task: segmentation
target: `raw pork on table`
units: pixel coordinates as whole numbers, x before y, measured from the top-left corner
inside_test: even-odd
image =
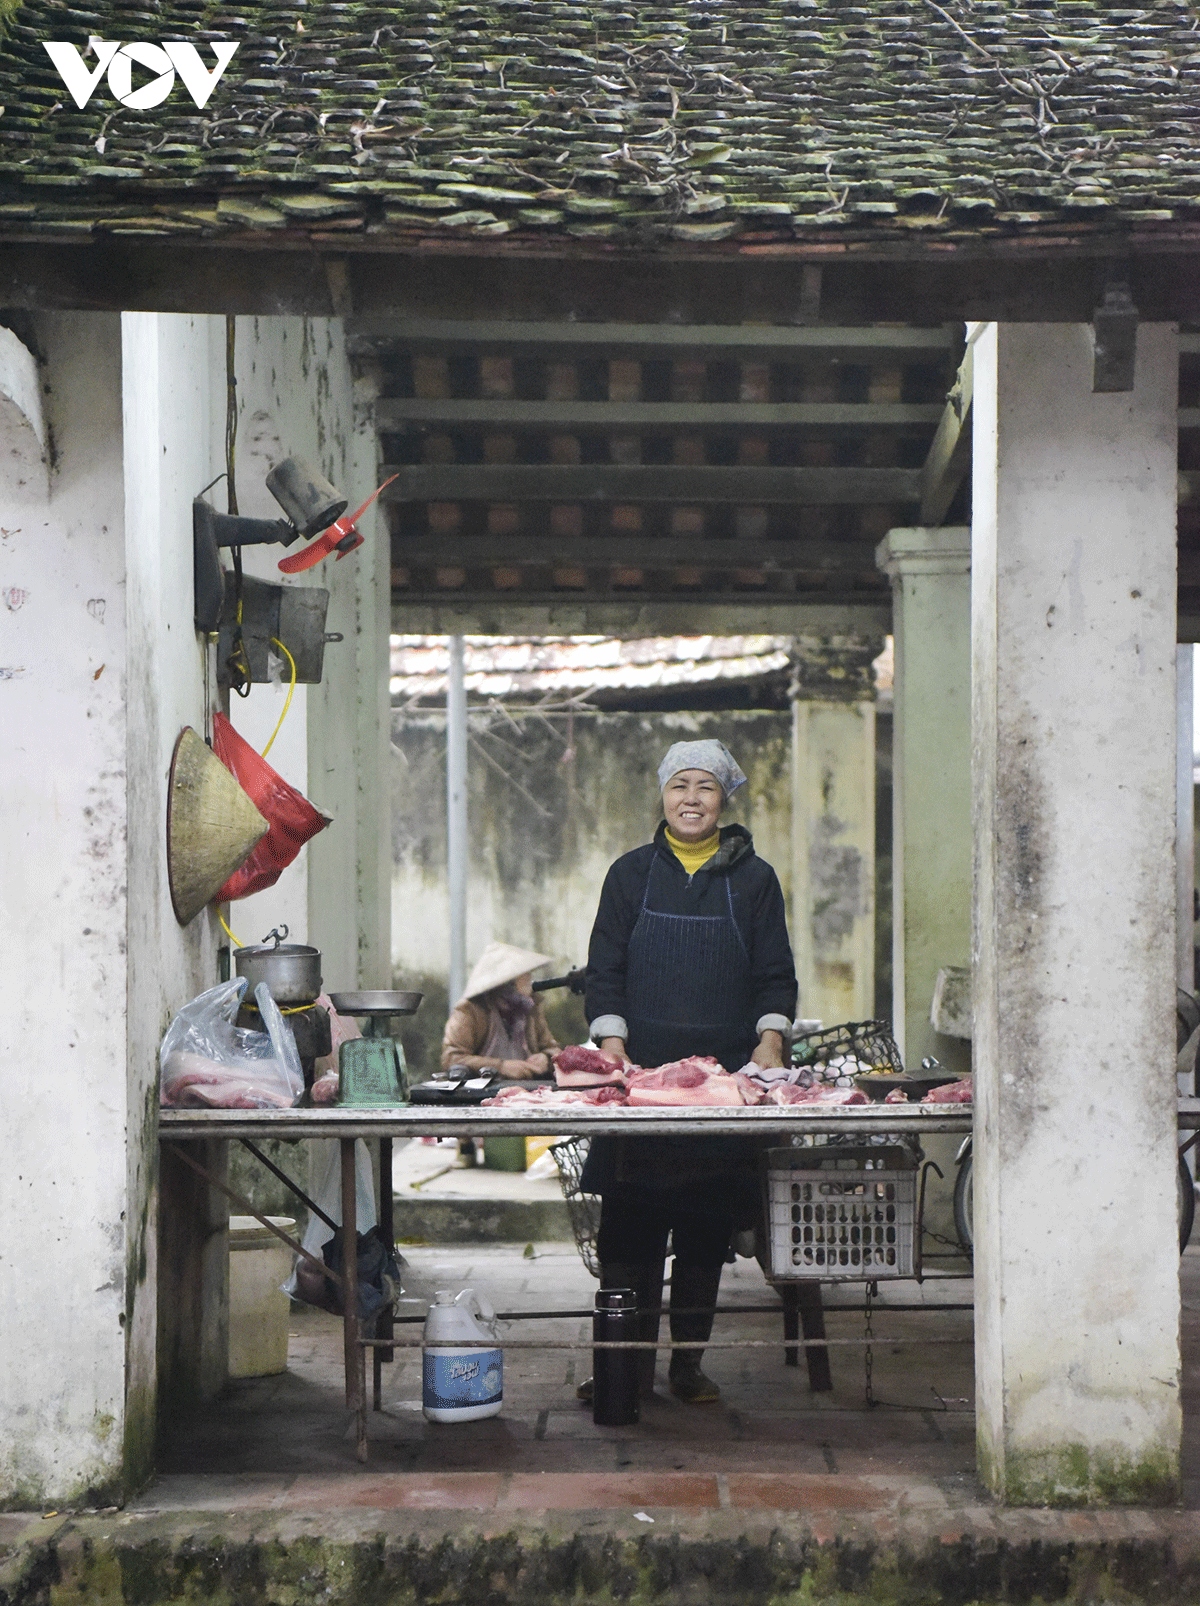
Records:
[[[921,1102],[927,1104],[960,1104],[973,1102],[973,1079],[969,1075],[956,1081],[931,1089]]]
[[[619,1105],[626,1102],[623,1087],[605,1086],[591,1088],[523,1087],[518,1085],[501,1090],[492,1097],[482,1101],[484,1106],[515,1106],[535,1109],[575,1107],[594,1107],[611,1104]]]
[[[766,1095],[766,1102],[781,1106],[802,1105],[836,1106],[866,1104],[868,1100],[866,1095],[857,1090],[826,1086],[801,1087],[788,1083],[776,1083]]]
[[[742,1106],[746,1101],[737,1077],[725,1071],[718,1061],[708,1056],[692,1056],[652,1070],[633,1071],[627,1074],[628,1089],[627,1102],[632,1107],[662,1106],[675,1107],[713,1107]]]
[[[574,1089],[607,1086],[624,1086],[626,1073],[639,1068],[616,1062],[598,1051],[587,1047],[571,1045],[561,1050],[554,1058],[555,1074],[557,1087]]]

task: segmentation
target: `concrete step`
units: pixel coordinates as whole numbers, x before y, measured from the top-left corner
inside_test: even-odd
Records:
[[[458,1162],[455,1146],[423,1144],[416,1140],[398,1148],[394,1163],[394,1221],[398,1240],[435,1244],[572,1242],[570,1218],[557,1177],[497,1170]]]
[[[395,1196],[394,1225],[398,1242],[437,1244],[571,1242],[573,1236],[566,1202],[561,1198],[527,1198],[413,1193],[406,1191]]]
[[[281,1499],[222,1478],[188,1510],[157,1499],[154,1487],[129,1511],[31,1525],[0,1569],[0,1606],[49,1606],[63,1602],[102,1602],[106,1606],[213,1600],[256,1606],[285,1601],[294,1606],[407,1606],[432,1599],[495,1606],[576,1606],[582,1601],[634,1600],[646,1606],[766,1606],[783,1601],[887,1602],[931,1606],[951,1603],[1122,1601],[1127,1606],[1188,1606],[1200,1596],[1200,1531],[1193,1511],[1000,1511],[975,1497],[953,1510],[938,1489],[919,1480],[732,1475],[723,1481],[686,1474],[615,1474],[587,1479],[369,1473],[297,1480]]]

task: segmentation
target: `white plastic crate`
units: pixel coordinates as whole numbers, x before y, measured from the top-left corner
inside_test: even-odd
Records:
[[[767,1236],[772,1280],[871,1281],[919,1276],[918,1169],[914,1155],[903,1147],[831,1147],[769,1150],[765,1162]]]

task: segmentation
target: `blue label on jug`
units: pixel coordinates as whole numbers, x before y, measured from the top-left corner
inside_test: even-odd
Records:
[[[502,1350],[498,1349],[454,1355],[436,1354],[425,1351],[423,1358],[423,1404],[426,1409],[454,1409],[493,1404],[502,1399]]]

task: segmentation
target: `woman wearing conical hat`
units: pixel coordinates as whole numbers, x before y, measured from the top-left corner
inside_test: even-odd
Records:
[[[454,1006],[445,1027],[441,1056],[442,1068],[465,1067],[476,1073],[490,1071],[515,1080],[544,1075],[551,1069],[549,1052],[560,1047],[550,1031],[540,999],[532,992],[532,972],[550,963],[550,957],[502,942],[492,942],[485,948],[470,975],[462,998]]]

